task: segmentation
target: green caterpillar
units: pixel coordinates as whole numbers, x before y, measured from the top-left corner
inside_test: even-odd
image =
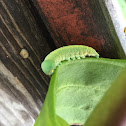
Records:
[[[57,49],[53,51],[45,57],[45,58],[41,65],[43,72],[48,75],[52,75],[54,72],[57,66],[61,64],[62,61],[68,60],[68,61],[77,59],[84,58],[87,56],[92,56],[98,58],[99,58],[99,54],[92,48],[87,46],[79,45],[71,45],[69,46],[65,46]]]

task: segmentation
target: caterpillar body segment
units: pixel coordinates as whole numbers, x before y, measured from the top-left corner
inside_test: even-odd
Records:
[[[81,45],[72,45],[68,46],[65,46],[57,49],[48,54],[45,58],[41,65],[42,69],[45,74],[49,75],[53,74],[56,68],[56,67],[60,65],[62,61],[67,60],[69,61],[72,60],[84,58],[87,56],[92,56],[98,58],[99,58],[99,54],[92,48],[87,46]]]

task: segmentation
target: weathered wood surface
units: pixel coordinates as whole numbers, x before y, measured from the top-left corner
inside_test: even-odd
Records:
[[[80,44],[87,45],[92,47],[96,49],[99,53],[101,57],[118,58],[125,58],[125,55],[120,43],[120,42],[115,31],[112,21],[105,3],[108,0],[32,0],[37,8],[41,16],[52,36],[58,48],[59,47],[65,45]]]
[[[40,109],[39,111],[38,105],[34,100],[27,90],[18,78],[11,73],[3,64],[4,63],[0,62],[0,126],[32,126],[34,123],[36,118],[39,113]],[[38,99],[40,102],[40,103],[42,102]]]
[[[49,80],[50,78],[43,73],[40,66],[42,61],[47,54],[52,50],[51,46],[51,39],[45,27],[38,14],[31,2],[23,0],[0,0],[0,126],[32,126],[39,113],[45,98],[48,88]],[[23,48],[26,52],[24,50],[24,55],[21,56],[20,53]]]

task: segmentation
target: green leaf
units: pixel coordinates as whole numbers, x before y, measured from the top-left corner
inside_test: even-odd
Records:
[[[85,125],[86,126],[125,126],[126,124],[126,119],[125,121],[126,115],[126,68],[125,68],[118,77],[113,83],[109,89],[105,94],[103,98],[102,98],[100,102],[96,107],[90,116]]]
[[[107,90],[108,90],[112,83],[126,65],[126,60],[112,59],[98,58],[100,59],[94,58],[86,58],[72,61],[74,60],[67,62],[69,61],[64,61],[56,70],[51,79],[51,80],[48,92],[43,106],[39,116],[36,121],[35,126],[68,126],[72,124],[84,124],[85,122],[88,118]]]
[[[43,107],[42,105],[42,109],[38,117],[34,126],[69,126],[64,120],[57,115],[56,116],[55,107],[55,86],[56,82],[55,84],[56,79],[56,75],[52,77],[50,83],[47,95],[46,94],[46,98]]]

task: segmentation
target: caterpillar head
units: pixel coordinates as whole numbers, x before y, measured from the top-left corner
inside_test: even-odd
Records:
[[[44,60],[41,65],[41,67],[44,73],[48,75],[52,75],[53,74],[55,69],[55,65],[54,61],[50,60]]]

